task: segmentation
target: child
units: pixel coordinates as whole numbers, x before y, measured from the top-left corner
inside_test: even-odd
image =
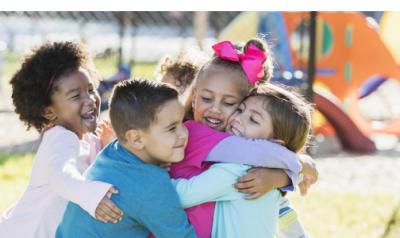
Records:
[[[256,200],[250,201],[242,199],[243,195],[235,190],[232,184],[250,168],[251,166],[226,163],[218,163],[213,165],[205,172],[188,180],[184,179],[178,179],[174,182],[182,203],[186,207],[209,201],[217,201],[214,217],[212,236],[216,238],[228,237],[232,238],[239,237],[275,237],[279,206],[281,198],[280,193],[275,189],[262,196]],[[310,107],[299,97],[277,86],[265,84],[252,90],[228,121],[227,131],[232,134],[250,139],[266,139],[281,143],[287,148],[296,153],[301,151],[307,141],[311,126],[311,116]],[[217,156],[218,152],[214,151],[209,156]],[[308,174],[309,170],[302,173]]]
[[[96,128],[99,111],[99,98],[94,89],[93,71],[91,67],[91,61],[88,54],[81,45],[70,42],[59,43],[47,43],[34,50],[32,54],[26,57],[20,69],[16,72],[11,81],[13,91],[12,96],[16,112],[28,128],[33,127],[43,134],[32,169],[29,184],[20,200],[4,214],[0,226],[0,237],[34,237],[47,238],[54,237],[57,226],[61,219],[68,200],[79,205],[92,216],[103,221],[117,221],[122,214],[105,195],[108,192],[115,193],[115,189],[108,183],[93,181],[86,181],[81,174],[92,161],[96,152],[100,147],[92,133]]]
[[[183,95],[185,91],[191,84],[197,72],[200,68],[200,66],[206,62],[206,56],[200,52],[192,50],[189,55],[189,51],[183,51],[179,52],[176,56],[172,57],[167,56],[162,59],[159,64],[157,68],[157,77],[159,81],[167,83],[176,87],[181,95]]]
[[[188,103],[193,109],[192,117],[196,121],[189,121],[185,123],[189,131],[189,141],[185,153],[185,159],[181,162],[171,166],[171,178],[190,178],[201,173],[210,167],[210,163],[203,163],[205,159],[209,161],[220,161],[251,164],[257,166],[261,165],[273,168],[280,168],[286,170],[255,169],[245,177],[244,182],[237,185],[242,188],[241,192],[252,194],[248,199],[253,199],[275,188],[281,187],[286,190],[293,190],[297,183],[300,169],[296,155],[279,145],[265,141],[251,141],[224,133],[215,134],[210,128],[221,131],[225,130],[229,118],[235,111],[242,100],[256,83],[260,84],[269,80],[272,74],[272,61],[267,48],[256,38],[246,43],[243,53],[238,53],[230,42],[220,42],[213,47],[217,55],[201,68],[193,84],[195,90],[191,93],[193,101]],[[194,226],[199,237],[211,237],[212,218],[214,207],[214,203],[206,203],[199,206],[186,209],[189,219]],[[207,155],[213,150],[219,148],[225,151],[225,156],[214,159]],[[262,163],[269,157],[268,164]],[[285,187],[291,182],[291,186]],[[250,150],[253,154],[249,155]]]
[[[110,143],[99,155],[92,167],[88,169],[85,175],[89,180],[99,180],[114,184],[119,187],[119,193],[111,199],[124,210],[125,214],[120,222],[116,224],[103,224],[94,220],[79,207],[72,203],[68,204],[65,214],[56,234],[56,238],[81,236],[88,237],[148,237],[151,232],[159,238],[196,237],[194,230],[188,221],[175,190],[170,181],[167,171],[159,166],[163,162],[175,163],[182,160],[187,139],[187,131],[182,122],[184,113],[183,105],[178,99],[179,94],[176,90],[167,84],[154,82],[146,80],[130,80],[118,83],[113,91],[110,104],[110,119],[118,139]]]

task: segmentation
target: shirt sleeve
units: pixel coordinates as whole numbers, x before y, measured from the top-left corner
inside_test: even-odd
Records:
[[[140,203],[139,214],[135,219],[137,219],[157,238],[193,238],[197,237],[193,227],[189,222],[185,212],[180,204],[178,195],[170,182],[169,176],[166,175],[163,179],[158,179],[157,182],[146,183],[146,190],[141,194],[131,194],[137,199],[141,199]]]
[[[283,169],[290,179],[291,179],[292,185],[298,185],[299,177],[301,166],[298,156],[283,146],[269,141],[260,139],[256,140],[248,139],[237,136],[229,136],[220,142],[211,150],[206,159],[206,161],[214,161],[246,164],[254,166],[259,166],[271,168]],[[289,190],[293,190],[294,186],[287,186],[281,189]]]
[[[80,206],[92,216],[95,217],[95,210],[100,202],[112,185],[97,181],[86,181],[76,166],[76,160],[79,155],[79,141],[76,135],[65,130],[65,131],[58,133],[54,133],[46,138],[51,145],[49,151],[48,157],[49,161],[48,172],[49,170],[49,181],[51,186],[57,194],[67,200],[75,203]]]
[[[238,177],[244,175],[250,167],[244,165],[225,163],[213,164],[208,170],[207,170],[200,174],[189,179],[171,179],[172,183],[175,187],[183,207],[185,208],[194,206],[202,203],[214,201],[221,201],[234,200],[243,198],[244,194],[237,192],[234,186]]]

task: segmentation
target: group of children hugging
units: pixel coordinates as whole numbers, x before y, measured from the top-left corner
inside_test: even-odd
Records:
[[[254,38],[242,45],[225,40],[212,46],[214,55],[198,62],[191,60],[191,52],[162,60],[159,69],[159,80],[154,81],[138,78],[122,81],[114,87],[109,105],[110,123],[98,121],[100,100],[96,88],[99,77],[89,54],[82,44],[71,42],[48,42],[32,50],[11,79],[12,97],[16,112],[28,128],[33,127],[42,134],[40,146],[37,151],[28,186],[21,198],[0,217],[0,237],[24,238],[71,237],[138,237],[177,238],[181,237],[222,238],[282,237],[287,238],[309,237],[285,195],[298,187],[303,195],[317,179],[318,174],[314,161],[308,156],[301,153],[307,143],[310,133],[312,107],[299,95],[269,82],[273,72],[273,60],[267,44],[260,38]]]

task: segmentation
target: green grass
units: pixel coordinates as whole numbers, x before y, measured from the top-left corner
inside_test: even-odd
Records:
[[[400,205],[397,196],[390,192],[375,193],[342,191],[340,192],[324,191],[313,189],[309,195],[304,198],[294,194],[289,195],[291,200],[306,228],[312,237],[319,238],[356,238],[360,237],[365,238],[391,238],[400,237],[400,211],[395,209]],[[33,154],[21,155],[0,153],[0,186],[2,190],[2,199],[0,199],[0,213],[2,213],[9,205],[20,197],[27,184],[33,160]]]
[[[313,191],[305,198],[295,195],[291,195],[291,200],[306,228],[312,237],[321,237],[326,238],[341,237],[345,238],[370,237],[390,237],[388,236],[383,236],[396,208],[399,204],[399,199],[394,194],[394,192],[387,192],[377,193],[340,191],[342,192]],[[390,230],[393,231],[393,237],[400,237],[400,217],[398,216]],[[398,232],[393,230],[398,228]]]
[[[0,153],[0,186],[2,193],[0,201],[0,212],[2,213],[11,203],[15,201],[20,197],[24,190],[28,182],[34,156],[31,154],[24,155],[20,155],[12,154],[14,155]]]

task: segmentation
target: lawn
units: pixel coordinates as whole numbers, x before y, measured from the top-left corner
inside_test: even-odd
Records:
[[[318,238],[356,238],[360,237],[367,238],[391,238],[400,237],[400,213],[398,209],[399,201],[393,193],[385,192],[377,194],[367,192],[363,193],[348,191],[326,191],[314,189],[305,199],[295,194],[290,196],[293,203],[311,236]],[[2,198],[0,201],[0,211],[1,213],[14,201],[21,195],[28,181],[33,158],[32,154],[21,155],[0,153],[0,186],[2,189]]]

